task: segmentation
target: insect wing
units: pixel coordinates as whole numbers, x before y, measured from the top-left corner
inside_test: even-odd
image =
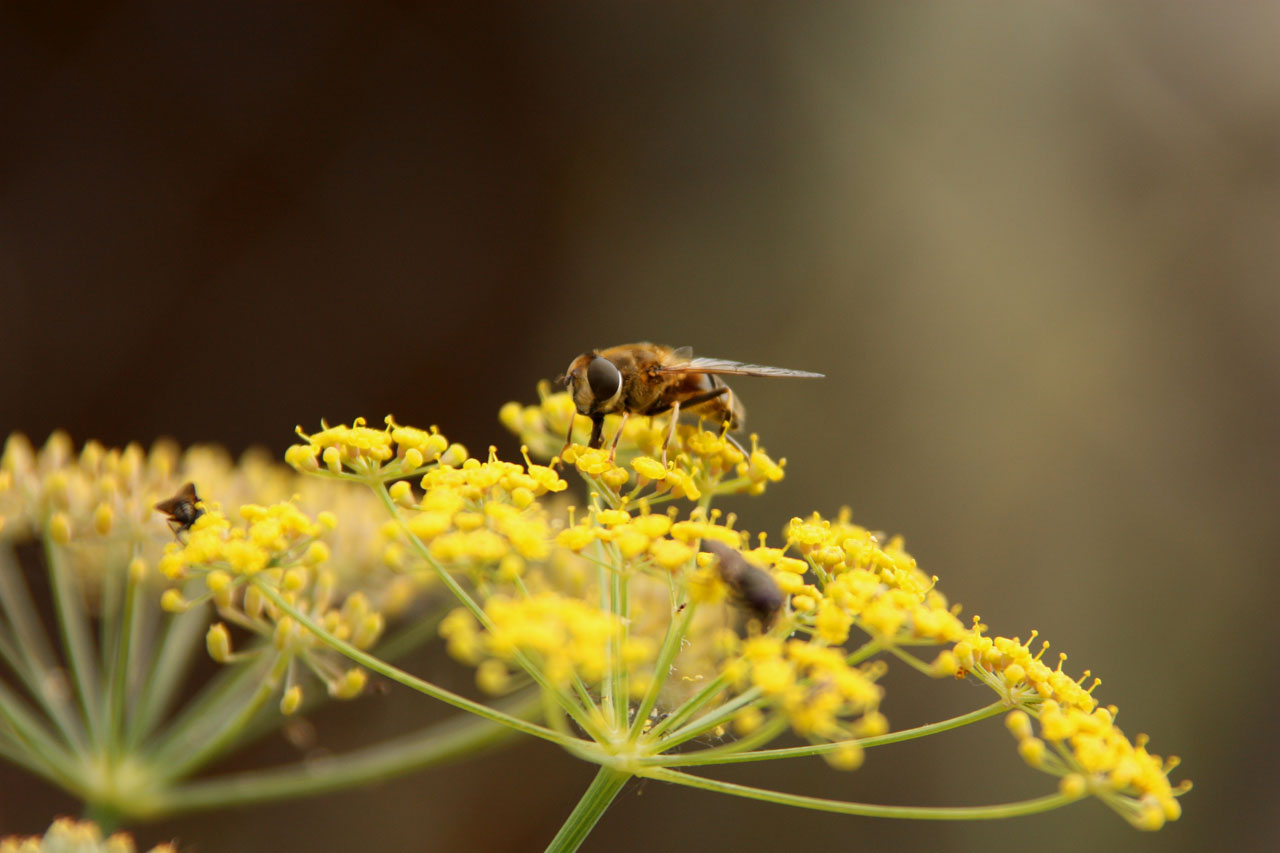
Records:
[[[761,365],[749,364],[722,359],[699,357],[666,366],[661,370],[666,373],[689,373],[800,378],[823,378],[825,374]]]

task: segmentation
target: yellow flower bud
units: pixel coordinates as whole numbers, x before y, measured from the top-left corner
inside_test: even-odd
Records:
[[[1007,715],[1005,719],[1006,726],[1016,739],[1020,741],[1032,736],[1032,727],[1029,715],[1020,710],[1015,710]]]
[[[1035,737],[1027,737],[1020,740],[1018,744],[1018,751],[1028,765],[1034,768],[1040,767],[1044,759],[1046,748],[1044,741]]]
[[[823,758],[833,768],[841,770],[854,770],[862,765],[865,755],[864,749],[857,741],[842,742],[832,751],[823,753]]]
[[[347,700],[359,696],[363,691],[367,682],[367,674],[362,668],[350,668],[337,680],[328,684],[328,691],[333,698]]]
[[[206,636],[206,647],[211,658],[218,663],[227,663],[231,656],[231,644],[228,630],[223,623],[216,623],[208,629]]]
[[[295,684],[287,689],[282,697],[280,704],[280,710],[283,715],[292,715],[297,711],[301,704],[303,696],[302,690],[300,686]]]
[[[114,514],[112,507],[106,503],[100,503],[96,508],[93,515],[94,529],[101,535],[107,535],[110,531],[112,526]]]
[[[71,539],[72,531],[70,517],[64,512],[55,512],[49,520],[48,529],[49,535],[54,542],[61,544],[65,544]]]
[[[507,689],[510,683],[510,675],[505,664],[495,659],[489,659],[482,662],[476,671],[476,681],[481,690],[492,695],[501,694]]]
[[[393,501],[402,506],[408,507],[413,505],[413,497],[412,488],[409,482],[404,480],[400,480],[392,484],[388,489],[388,493]]]

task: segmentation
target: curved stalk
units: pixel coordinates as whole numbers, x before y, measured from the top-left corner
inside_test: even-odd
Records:
[[[516,732],[509,727],[471,716],[460,715],[408,735],[342,754],[271,769],[249,771],[191,782],[168,791],[147,802],[134,815],[150,819],[185,812],[218,809],[320,794],[385,780],[473,755],[515,736]],[[539,710],[540,698],[535,695],[508,709],[517,716],[526,716]]]
[[[643,759],[644,765],[674,767],[738,763],[820,755],[838,750],[850,741],[834,742],[765,750],[733,751],[720,747],[684,754],[661,755]],[[1009,710],[1008,704],[1001,700],[974,711],[938,722],[877,736],[858,739],[851,741],[865,748],[906,741],[938,733],[981,721]]]
[[[993,820],[1035,814],[1061,807],[1083,798],[1059,793],[1024,801],[988,806],[948,807],[926,807],[868,804],[789,794],[710,779],[664,768],[643,771],[643,776],[690,787],[783,805],[856,816],[922,820]]]

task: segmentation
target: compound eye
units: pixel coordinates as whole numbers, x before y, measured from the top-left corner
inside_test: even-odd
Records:
[[[615,365],[607,359],[596,355],[591,361],[587,370],[587,380],[594,398],[599,401],[606,401],[611,399],[619,392],[622,381],[621,373]]]

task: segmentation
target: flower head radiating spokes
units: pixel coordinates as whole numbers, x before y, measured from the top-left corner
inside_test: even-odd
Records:
[[[75,755],[96,756],[129,715],[92,713],[99,678],[84,663],[84,630],[64,636],[79,713],[56,701],[59,668],[21,653],[30,632],[15,621],[0,649],[49,720],[28,725],[22,697],[0,692],[0,745],[38,771],[98,804],[133,816],[237,802],[232,783],[170,788],[251,728],[270,698],[288,715],[311,697],[303,683],[316,678],[334,698],[355,697],[371,671],[491,722],[556,743],[601,769],[551,848],[575,848],[628,778],[638,776],[796,806],[870,816],[981,819],[1030,814],[1094,795],[1141,829],[1154,829],[1180,815],[1173,766],[1115,728],[1115,707],[1098,707],[1091,675],[1069,676],[1062,656],[1044,662],[1046,645],[993,635],[977,620],[965,621],[902,542],[853,523],[849,513],[791,518],[776,545],[711,504],[724,496],[758,494],[785,474],[754,437],[744,449],[710,426],[638,417],[605,421],[608,450],[562,443],[575,408],[567,396],[543,388],[539,405],[506,404],[499,418],[523,443],[520,462],[502,460],[495,449],[476,459],[436,430],[401,425],[388,416],[379,430],[360,420],[307,433],[284,456],[300,480],[253,459],[220,469],[171,450],[108,452],[91,444],[77,461],[61,436],[39,453],[12,438],[0,469],[0,504],[10,536],[43,538],[57,590],[74,578],[85,601],[130,601],[202,618],[185,631],[188,647],[200,641],[228,675],[213,707],[234,726],[180,714],[156,750],[116,748],[109,795],[77,774]],[[1059,778],[1057,792],[1015,803],[965,808],[890,807],[819,799],[736,785],[686,771],[695,766],[818,755],[835,768],[856,770],[867,748],[937,733],[1004,713],[1025,762]],[[993,702],[958,717],[894,733],[881,709],[884,671],[898,663],[935,678],[972,678],[994,690]],[[475,683],[492,704],[461,696],[389,665],[385,658],[408,642],[438,637],[453,658],[475,669]],[[234,781],[264,799],[399,773],[415,762],[381,753],[307,780]],[[199,507],[184,507],[182,541],[162,543],[145,508],[186,479],[199,484]],[[416,767],[492,740],[492,727],[421,740]],[[163,730],[165,704],[131,698],[128,666],[102,707],[142,708],[141,731]],[[426,590],[442,605],[384,643],[387,624],[412,612]],[[102,635],[105,648],[132,649],[127,626]],[[11,615],[24,603],[12,583],[3,583],[0,602]],[[585,498],[572,505],[565,475],[575,472],[585,484]],[[770,742],[789,732],[801,745],[768,749]]]

